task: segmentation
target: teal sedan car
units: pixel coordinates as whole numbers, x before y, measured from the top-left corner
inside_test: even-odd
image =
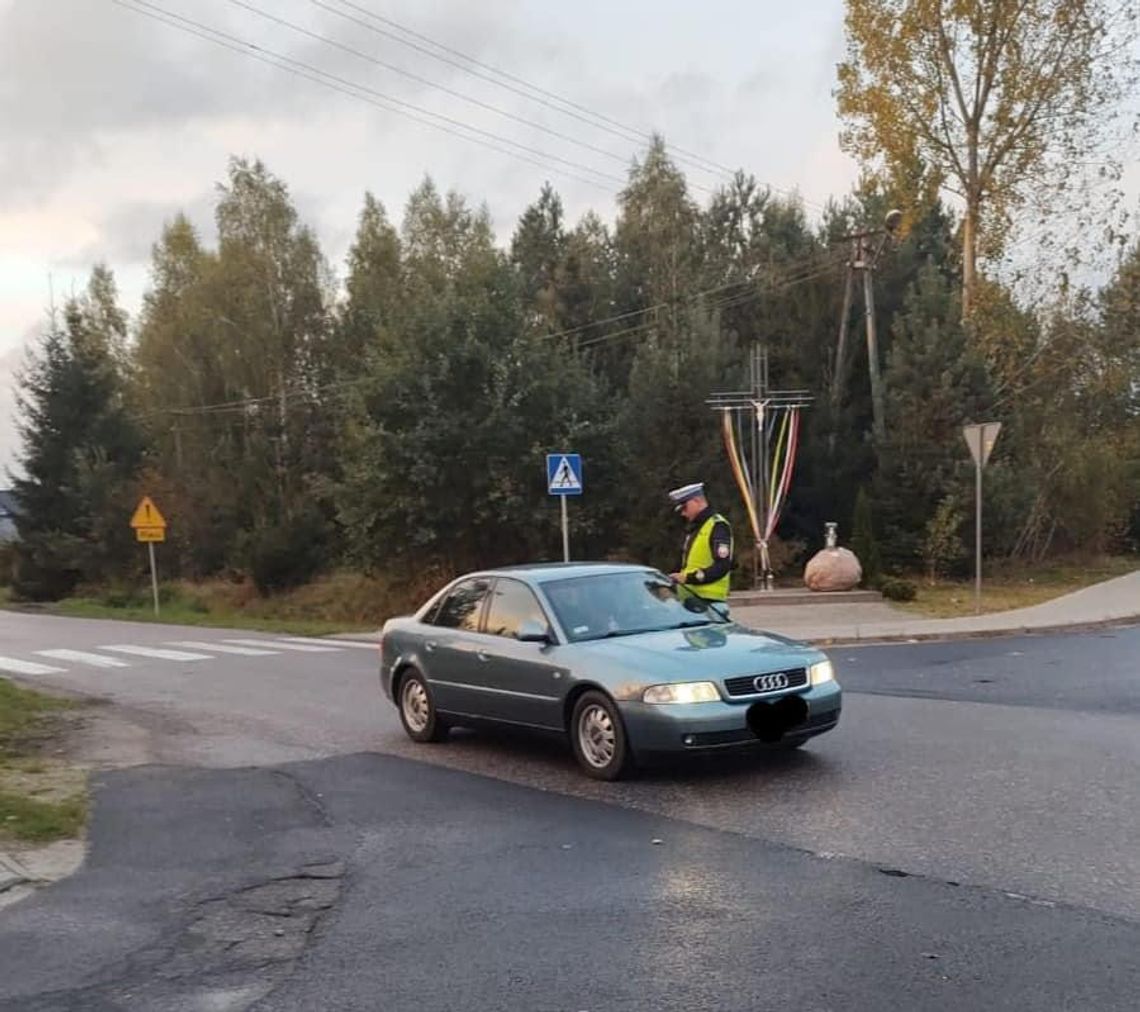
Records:
[[[698,598],[657,570],[639,565],[569,563],[505,568],[465,575],[442,589],[413,615],[388,620],[382,630],[380,676],[382,691],[396,706],[407,734],[417,742],[443,741],[452,726],[509,725],[565,734],[582,769],[596,779],[617,780],[654,755],[752,748],[795,748],[838,724],[842,693],[827,655],[809,646],[731,622],[722,606]]]

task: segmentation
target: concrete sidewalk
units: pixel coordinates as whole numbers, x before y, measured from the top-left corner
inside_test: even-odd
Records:
[[[950,619],[931,619],[919,617],[882,601],[806,604],[752,605],[732,607],[732,617],[743,625],[822,645],[861,642],[879,642],[963,638],[1078,628],[1140,620],[1140,569],[1130,574],[1115,578],[1028,608]],[[336,638],[377,642],[378,632],[339,634]]]
[[[746,606],[733,609],[733,618],[745,625],[820,644],[876,641],[937,639],[1035,632],[1140,620],[1140,570],[1130,574],[1100,583],[1035,606],[1002,612],[948,619],[928,619],[910,614],[883,602],[789,606]]]

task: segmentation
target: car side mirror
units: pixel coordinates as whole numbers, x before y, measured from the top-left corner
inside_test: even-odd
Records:
[[[520,625],[517,638],[522,642],[537,642],[549,644],[553,641],[551,633],[547,626],[535,620],[525,620]]]

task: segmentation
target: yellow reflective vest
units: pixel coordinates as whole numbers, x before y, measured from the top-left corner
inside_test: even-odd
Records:
[[[713,566],[715,560],[712,549],[711,536],[714,525],[721,522],[728,524],[726,519],[717,513],[707,518],[688,543],[686,556],[682,572],[686,576],[697,571],[705,571]],[[727,601],[730,587],[730,573],[726,573],[724,577],[712,583],[686,583],[686,587],[702,598],[718,601]],[[730,540],[730,561],[732,543]]]

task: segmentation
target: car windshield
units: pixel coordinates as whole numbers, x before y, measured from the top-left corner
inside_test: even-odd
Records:
[[[543,583],[543,590],[569,639],[575,642],[727,622],[726,613],[718,604],[703,599],[655,571],[634,571],[562,579]]]

